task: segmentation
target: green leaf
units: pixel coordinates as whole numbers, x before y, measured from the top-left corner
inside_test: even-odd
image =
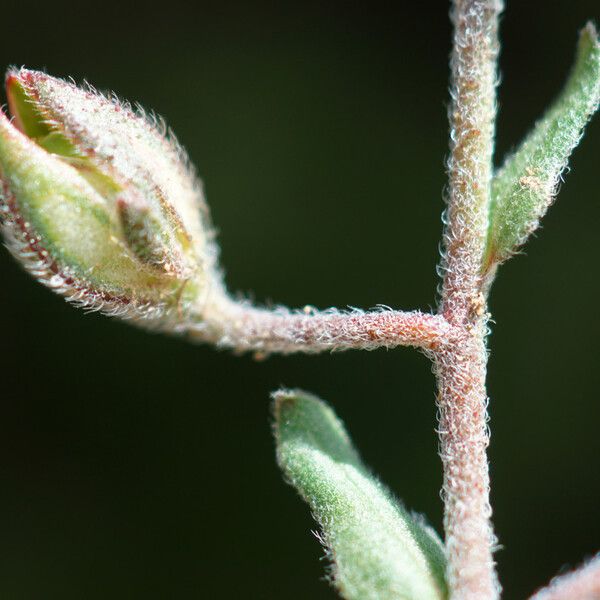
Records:
[[[555,102],[513,155],[509,156],[493,180],[487,248],[483,269],[485,273],[507,259],[522,245],[536,228],[556,195],[561,176],[570,155],[579,142],[586,124],[598,107],[600,99],[600,45],[596,30],[590,22],[581,33],[575,63],[563,90]]]
[[[442,544],[433,530],[426,525],[420,516],[410,514],[366,468],[354,448],[342,423],[325,403],[310,394],[297,390],[277,392],[273,395],[278,462],[290,482],[307,502],[322,529],[321,539],[332,561],[331,578],[343,597],[349,600],[440,600],[448,597],[444,576],[445,560]]]

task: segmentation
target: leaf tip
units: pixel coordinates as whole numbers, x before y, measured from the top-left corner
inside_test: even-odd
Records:
[[[580,34],[580,43],[588,43],[600,48],[600,40],[597,27],[594,21],[591,20],[586,23]]]
[[[306,397],[311,395],[297,389],[280,388],[270,394],[272,402],[272,412],[274,423],[274,427],[277,429],[282,421],[288,414],[292,412],[297,405],[300,397]]]
[[[589,20],[580,32],[577,49],[576,65],[582,63],[587,64],[589,69],[596,74],[596,78],[600,77],[600,38],[597,26],[594,21]]]

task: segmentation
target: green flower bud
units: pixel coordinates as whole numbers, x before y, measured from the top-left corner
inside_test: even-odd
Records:
[[[6,84],[11,121],[0,112],[0,220],[11,251],[36,278],[67,298],[87,308],[161,324],[182,317],[193,306],[216,272],[214,247],[202,190],[183,152],[171,135],[165,136],[157,122],[133,111],[130,106],[39,72],[24,70],[8,72]]]

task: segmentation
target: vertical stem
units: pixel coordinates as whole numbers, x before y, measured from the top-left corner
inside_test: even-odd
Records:
[[[448,562],[447,576],[452,600],[490,600],[499,597],[499,588],[492,553],[496,541],[490,520],[491,512],[489,497],[490,486],[486,451],[489,441],[487,426],[487,401],[485,382],[487,356],[484,339],[486,323],[482,321],[470,332],[460,337],[445,350],[436,355],[436,368],[439,384],[439,396],[440,420],[439,424],[440,454],[444,469],[443,488],[444,510],[444,524]]]
[[[451,58],[451,92],[450,121],[451,155],[448,163],[449,181],[449,194],[447,212],[447,227],[444,238],[445,246],[442,311],[450,322],[466,324],[473,316],[472,311],[479,308],[481,287],[481,265],[486,243],[491,182],[493,171],[492,162],[496,105],[495,98],[498,46],[497,32],[501,0],[454,0],[451,14],[454,25],[453,51]]]
[[[489,441],[487,426],[487,397],[485,385],[487,354],[485,339],[487,328],[487,308],[480,275],[487,234],[491,179],[495,113],[495,88],[498,47],[497,34],[501,0],[454,0],[452,14],[455,29],[452,58],[452,102],[450,110],[451,152],[449,163],[449,191],[445,237],[444,276],[440,311],[458,332],[435,357],[439,388],[440,427],[440,454],[444,469],[443,493],[445,506],[444,521],[448,559],[448,579],[452,600],[485,600],[498,598],[499,589],[492,553],[495,540],[490,520],[489,475],[486,451]]]

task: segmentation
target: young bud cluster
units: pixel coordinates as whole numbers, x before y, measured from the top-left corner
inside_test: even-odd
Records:
[[[87,308],[128,317],[157,325],[181,321],[215,277],[215,255],[207,210],[199,184],[176,140],[160,132],[157,122],[133,111],[130,106],[39,72],[22,69],[8,72],[6,85],[11,120],[0,112],[0,216],[4,233],[12,252],[37,279],[69,299]]]

